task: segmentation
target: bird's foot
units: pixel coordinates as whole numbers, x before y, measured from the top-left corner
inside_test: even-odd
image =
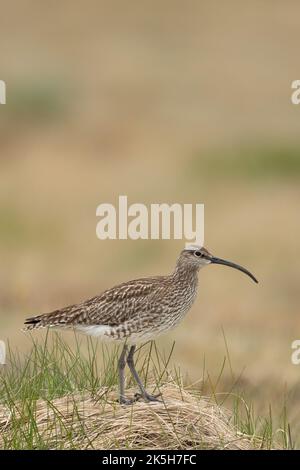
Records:
[[[139,400],[141,398],[145,400],[147,402],[161,402],[163,401],[157,398],[163,394],[159,393],[155,395],[152,395],[147,392],[144,393],[137,393],[135,394],[136,400]]]
[[[161,402],[163,401],[158,398],[163,394],[159,393],[155,395],[152,395],[147,392],[143,393],[135,393],[134,397],[130,399],[125,397],[126,396],[120,396],[119,399],[119,403],[122,405],[131,405],[141,399],[145,400],[147,402]]]
[[[140,399],[139,398],[138,396],[137,398],[135,394],[134,398],[130,399],[123,396],[120,396],[119,399],[119,403],[122,405],[131,405]]]

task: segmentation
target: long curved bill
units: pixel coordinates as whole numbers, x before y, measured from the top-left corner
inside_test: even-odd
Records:
[[[211,263],[216,264],[225,265],[236,269],[246,274],[256,283],[258,283],[258,281],[254,276],[253,274],[243,267],[232,262],[215,257],[211,257],[210,259]]]

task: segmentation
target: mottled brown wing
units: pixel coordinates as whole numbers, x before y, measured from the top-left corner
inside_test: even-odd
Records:
[[[128,320],[138,313],[138,311],[147,309],[147,306],[158,294],[159,296],[163,288],[162,277],[158,276],[153,278],[139,279],[127,282],[107,290],[98,296],[92,298],[81,303],[72,305],[52,312],[32,317],[25,320],[26,330],[43,327],[51,326],[64,327],[70,327],[81,324],[86,325],[100,325],[117,326]]]

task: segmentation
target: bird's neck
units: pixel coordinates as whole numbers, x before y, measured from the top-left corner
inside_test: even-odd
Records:
[[[197,266],[186,266],[186,265],[179,262],[176,266],[174,271],[172,274],[173,279],[181,283],[192,285],[190,284],[197,284],[198,280],[198,270],[199,270]]]

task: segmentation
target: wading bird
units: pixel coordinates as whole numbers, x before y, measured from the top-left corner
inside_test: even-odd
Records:
[[[26,319],[26,329],[34,329],[42,327],[61,328],[70,328],[86,334],[123,343],[123,348],[118,363],[120,393],[119,398],[121,404],[130,404],[142,397],[145,401],[158,401],[158,395],[152,395],[147,392],[135,368],[134,361],[134,355],[136,348],[136,343],[148,341],[173,328],[182,320],[191,307],[196,297],[198,281],[198,270],[210,264],[218,264],[232,267],[245,273],[257,283],[256,278],[247,270],[239,265],[213,256],[203,247],[191,245],[181,251],[174,270],[170,275],[144,278],[126,282],[107,290],[101,294],[84,302]],[[125,371],[126,361],[141,392],[132,399],[125,398]]]

